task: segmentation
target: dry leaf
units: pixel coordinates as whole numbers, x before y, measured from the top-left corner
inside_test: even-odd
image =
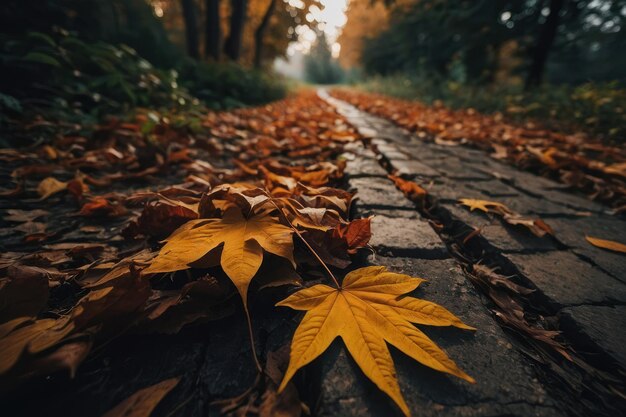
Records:
[[[473,199],[460,199],[459,203],[468,207],[472,211],[477,209],[486,213],[511,213],[511,211],[504,205],[500,203],[485,200]]]
[[[498,214],[507,223],[513,225],[518,225],[526,227],[535,235],[542,238],[545,234],[554,235],[553,229],[541,219],[534,219],[526,217],[510,209],[503,204],[486,200],[468,199],[460,199],[459,203],[468,207],[472,211],[477,209],[486,213],[491,213]]]
[[[626,253],[626,245],[618,242],[607,240],[602,239],[589,236],[585,236],[585,239],[594,246],[622,253]]]
[[[392,180],[398,189],[403,192],[406,197],[415,202],[422,201],[428,194],[426,190],[414,182],[405,180],[403,178],[393,175],[388,175],[388,178]]]
[[[180,381],[180,377],[168,379],[156,384],[138,391],[115,407],[106,413],[103,417],[149,417],[156,407],[161,401]]]
[[[347,245],[348,253],[353,254],[360,248],[366,247],[371,237],[371,218],[365,218],[363,219],[356,219],[345,225],[340,224],[333,231],[333,237],[343,239]]]
[[[42,201],[57,193],[67,189],[67,183],[59,181],[52,177],[47,177],[38,184],[37,191],[40,196]]]
[[[393,362],[386,343],[391,344],[420,363],[439,371],[449,373],[471,382],[475,381],[464,372],[433,342],[411,323],[438,326],[453,326],[464,329],[472,329],[443,307],[431,302],[410,297],[399,297],[416,289],[424,280],[386,271],[385,267],[373,266],[355,270],[346,275],[341,290],[321,284],[299,291],[276,305],[307,311],[293,337],[290,356],[290,363],[278,392],[284,389],[295,372],[322,354],[336,337],[341,337],[351,355],[367,377],[395,401],[406,416],[411,415],[400,391]]]
[[[222,268],[236,286],[245,305],[247,305],[247,293],[250,282],[260,267],[263,259],[263,249],[269,252],[289,260],[294,267],[292,229],[280,224],[277,219],[265,214],[255,215],[247,220],[238,208],[234,207],[227,210],[222,219],[200,219],[187,222],[172,234],[165,245],[144,273],[171,272],[189,268],[189,264],[198,260],[214,249],[223,244],[221,259]]]

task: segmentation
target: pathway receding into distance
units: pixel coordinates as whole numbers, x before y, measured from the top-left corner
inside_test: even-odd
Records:
[[[434,332],[442,345],[469,374],[477,376],[477,384],[470,385],[427,370],[398,356],[398,374],[408,402],[420,416],[565,416],[619,413],[624,403],[615,390],[624,383],[626,360],[626,257],[597,248],[585,241],[585,235],[602,236],[608,239],[623,240],[626,222],[609,214],[605,207],[565,191],[562,184],[502,164],[483,152],[461,146],[444,146],[423,140],[388,121],[367,113],[320,90],[319,95],[333,105],[367,140],[354,146],[346,157],[349,186],[360,196],[355,204],[357,217],[375,215],[372,226],[374,252],[367,262],[429,279],[423,296],[446,306],[478,330],[474,336]],[[378,394],[362,379],[343,351],[327,364],[322,396],[321,416],[390,416]],[[502,203],[519,213],[544,220],[554,231],[554,236],[537,237],[522,227],[513,227],[477,211],[471,212],[457,203],[462,197]],[[412,180],[429,191],[429,207],[408,200],[386,176],[391,173]],[[509,280],[529,291],[505,291],[494,276]],[[557,340],[572,352],[567,359],[549,340]],[[550,331],[561,333],[549,339]],[[511,312],[518,304],[523,310]]]

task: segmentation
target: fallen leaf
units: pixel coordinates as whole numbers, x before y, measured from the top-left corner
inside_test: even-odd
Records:
[[[467,199],[460,199],[459,203],[468,207],[472,211],[477,209],[486,213],[493,213],[501,216],[504,221],[511,225],[518,225],[526,227],[535,235],[542,238],[545,234],[554,235],[553,229],[541,219],[535,219],[526,217],[510,209],[506,205],[499,203],[485,200]]]
[[[422,201],[428,194],[426,190],[414,182],[405,180],[403,178],[393,175],[388,175],[388,178],[392,180],[398,189],[403,192],[406,197],[415,202]]]
[[[102,417],[149,417],[155,408],[172,389],[176,387],[180,380],[180,377],[176,377],[161,382],[138,391],[109,411]]]
[[[31,341],[40,335],[41,333],[55,325],[56,320],[52,319],[41,319],[43,320],[31,321],[30,323],[18,327],[9,333],[0,340],[0,374],[5,373],[15,365],[24,351]],[[25,321],[21,317],[12,321],[11,323],[22,321],[18,324],[23,324]]]
[[[263,249],[269,252],[289,260],[294,267],[292,229],[280,224],[277,219],[265,214],[255,215],[247,219],[242,214],[239,208],[234,207],[227,210],[222,219],[200,219],[187,222],[173,233],[167,240],[165,245],[151,264],[143,273],[171,272],[189,268],[189,264],[198,260],[223,243],[221,266],[237,288],[245,305],[247,305],[247,293],[250,282],[259,269],[263,259]]]
[[[511,212],[506,206],[500,203],[485,200],[473,199],[460,199],[459,203],[468,207],[472,211],[477,209],[486,213],[492,213],[500,211],[502,214]]]
[[[333,231],[333,236],[340,239],[343,239],[347,245],[348,253],[353,254],[360,248],[365,247],[368,243],[371,237],[371,218],[365,218],[363,219],[357,219],[352,221],[346,225],[338,225]]]
[[[407,355],[419,362],[438,371],[449,373],[470,382],[475,380],[464,372],[433,342],[411,323],[438,326],[453,326],[464,329],[472,329],[443,307],[428,301],[401,296],[416,289],[424,280],[401,274],[388,272],[385,267],[373,266],[358,269],[346,275],[341,288],[337,289],[321,284],[298,291],[276,305],[307,311],[296,331],[292,341],[289,365],[278,392],[285,388],[295,372],[322,354],[336,337],[341,337],[351,355],[363,372],[380,389],[392,398],[406,416],[410,416],[410,411],[401,393],[392,359],[386,343],[391,344]]]
[[[47,177],[38,184],[37,191],[41,198],[39,199],[44,200],[55,194],[60,192],[66,190],[68,183],[60,181],[52,177]]]
[[[585,239],[594,246],[622,253],[626,253],[626,245],[622,243],[617,242],[593,237],[589,236],[585,236]]]

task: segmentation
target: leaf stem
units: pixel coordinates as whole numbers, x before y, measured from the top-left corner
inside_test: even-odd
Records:
[[[268,194],[269,200],[279,212],[287,222],[288,224],[296,234],[302,241],[323,267],[327,273],[333,281],[337,289],[342,289],[337,279],[332,272],[321,258],[306,240],[288,218],[282,211],[275,202],[273,198]]]
[[[262,367],[258,359],[257,353],[256,351],[254,338],[249,311],[246,305],[244,305],[244,310],[246,315],[246,319],[249,335],[249,337],[252,353],[255,363],[256,368],[259,373],[263,373]]]

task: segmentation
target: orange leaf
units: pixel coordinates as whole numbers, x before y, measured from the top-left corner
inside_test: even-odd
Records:
[[[585,236],[586,240],[593,245],[601,248],[622,253],[626,253],[626,245],[618,242],[607,240],[602,239],[589,236]]]

